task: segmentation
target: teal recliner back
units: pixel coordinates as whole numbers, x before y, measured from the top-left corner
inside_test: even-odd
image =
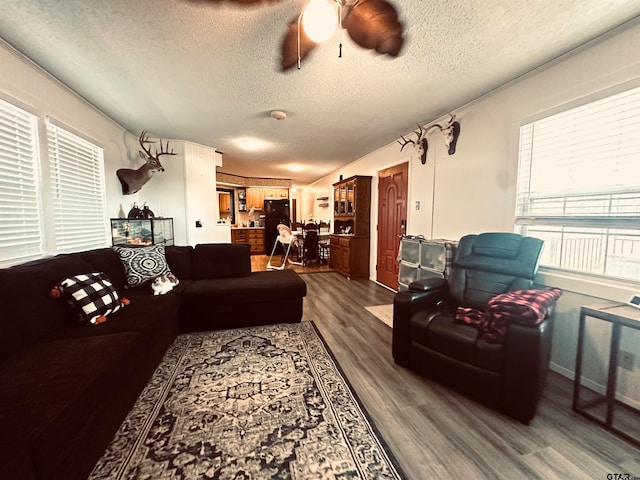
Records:
[[[458,246],[449,278],[449,301],[455,305],[480,309],[484,309],[489,299],[495,295],[509,291],[531,288],[539,265],[539,259],[543,246],[543,240],[531,237],[524,237],[515,233],[494,232],[463,236]]]

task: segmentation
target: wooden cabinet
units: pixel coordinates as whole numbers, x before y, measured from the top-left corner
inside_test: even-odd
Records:
[[[227,213],[227,215],[230,211],[230,194],[228,193],[218,193],[219,205],[219,209],[220,213]]]
[[[251,246],[251,255],[260,254],[264,254],[264,228],[233,228],[231,231],[231,239],[232,243],[247,243]]]
[[[333,233],[348,233],[358,236],[370,236],[371,188],[371,176],[354,176],[337,183],[333,184],[334,190],[334,229]]]
[[[266,199],[289,199],[289,188],[272,188],[250,187],[246,189],[247,203],[247,208],[263,209],[264,201]]]
[[[250,210],[252,207],[259,210],[263,210],[264,200],[264,193],[262,188],[257,188],[251,187],[246,189],[247,203],[247,208]]]
[[[333,234],[330,239],[330,251],[329,264],[332,269],[350,278],[368,278],[369,274],[369,237],[356,237],[349,235],[337,235]]]
[[[335,270],[350,278],[365,278],[369,277],[371,189],[371,176],[354,176],[334,184],[334,212],[333,233],[330,240],[330,266]]]

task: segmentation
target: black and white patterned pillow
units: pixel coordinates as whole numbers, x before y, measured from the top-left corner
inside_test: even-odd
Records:
[[[146,247],[113,247],[123,264],[125,269],[127,286],[132,287],[139,286],[151,281],[159,275],[171,273],[165,257],[165,253],[164,246],[160,245]]]
[[[67,302],[75,311],[80,322],[85,322],[94,325],[104,322],[109,314],[116,312],[126,304],[125,300],[121,300],[108,277],[102,272],[82,274],[69,277],[59,282],[57,286],[60,292],[65,298]]]

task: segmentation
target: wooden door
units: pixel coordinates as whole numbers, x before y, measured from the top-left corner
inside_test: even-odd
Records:
[[[378,230],[377,265],[377,281],[393,289],[398,289],[398,278],[399,264],[397,260],[400,239],[406,232],[408,185],[408,162],[380,171],[378,177]]]

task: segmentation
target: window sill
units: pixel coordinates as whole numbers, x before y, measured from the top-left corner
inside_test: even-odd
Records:
[[[633,295],[637,295],[640,291],[640,283],[577,273],[541,267],[536,277],[536,283],[548,286],[552,286],[576,293],[602,299],[623,302],[627,302]]]

